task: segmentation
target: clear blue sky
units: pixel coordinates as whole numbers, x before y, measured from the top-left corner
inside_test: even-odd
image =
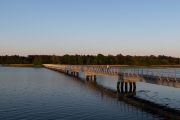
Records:
[[[21,55],[36,54],[53,54],[57,55],[70,54],[96,54],[101,53],[106,55],[110,54],[115,55],[121,53],[124,55],[164,55],[180,57],[180,0],[0,0],[0,55],[7,55],[17,54]]]

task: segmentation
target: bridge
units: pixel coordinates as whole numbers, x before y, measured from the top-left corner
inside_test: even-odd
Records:
[[[81,72],[85,74],[86,78],[86,80],[96,81],[97,78],[96,77],[97,75],[101,75],[118,76],[117,87],[117,91],[124,92],[122,91],[128,92],[126,91],[131,91],[133,92],[136,88],[136,83],[137,81],[150,83],[163,85],[180,88],[180,73],[175,70],[177,69],[166,69],[158,68],[160,69],[154,68],[146,68],[132,67],[113,65],[69,65],[49,64],[44,64],[44,67],[70,75],[75,77],[79,77],[79,73]]]

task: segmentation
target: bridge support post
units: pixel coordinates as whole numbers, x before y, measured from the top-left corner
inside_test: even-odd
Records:
[[[129,82],[129,92],[132,92],[132,82]]]
[[[79,72],[76,72],[76,77],[79,77]]]
[[[96,82],[96,75],[93,75],[93,81]]]
[[[124,82],[119,83],[121,84],[121,93],[124,93]]]
[[[120,92],[119,85],[120,87],[120,81],[118,81],[117,84],[117,92]]]
[[[89,80],[89,76],[87,74],[86,78],[87,82]]]
[[[96,81],[96,75],[94,75],[94,81]]]
[[[136,90],[136,84],[137,83],[133,82],[133,92],[137,91]]]
[[[124,78],[123,74],[119,74],[117,84],[117,92],[119,92],[123,93],[124,91]],[[119,87],[120,87],[120,88],[119,89]]]
[[[125,81],[125,91],[127,94],[128,85],[127,81],[126,83]]]

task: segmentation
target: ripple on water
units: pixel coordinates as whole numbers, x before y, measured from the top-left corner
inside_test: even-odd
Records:
[[[155,115],[143,111],[135,107],[127,105],[126,103],[119,101],[113,98],[108,97],[100,91],[81,82],[77,80],[59,73],[44,69],[40,69],[28,68],[30,69],[22,68],[5,68],[6,74],[4,74],[4,68],[0,68],[0,94],[1,98],[0,103],[0,120],[47,120],[45,119],[54,120],[58,119],[65,120],[103,120],[107,119],[114,120],[120,119],[127,120],[132,119],[130,120],[157,119],[161,118]],[[114,85],[114,82],[111,84]]]

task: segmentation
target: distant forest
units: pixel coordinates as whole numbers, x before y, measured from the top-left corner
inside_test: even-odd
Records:
[[[115,55],[117,56],[109,55],[107,56],[100,54],[96,55],[65,55],[61,56],[49,55],[30,55],[26,57],[22,56],[15,55],[13,56],[0,56],[0,64],[32,64],[36,65],[47,64],[62,64],[81,65],[103,65],[107,64],[112,65],[146,65],[144,66],[153,65],[175,65],[180,64],[180,58],[178,58],[167,56],[162,55],[156,56],[152,55],[148,56],[133,56],[127,55],[125,56],[121,54]]]

